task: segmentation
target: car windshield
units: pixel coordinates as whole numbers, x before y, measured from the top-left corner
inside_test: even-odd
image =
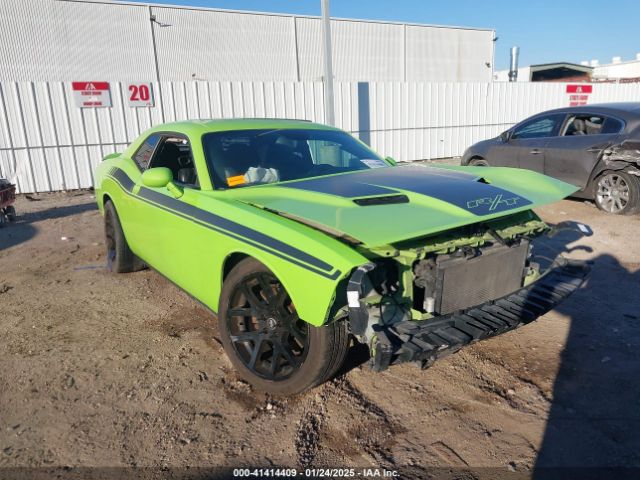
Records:
[[[296,129],[256,129],[219,132],[206,134],[203,138],[203,147],[212,177],[212,181],[216,188],[229,188],[310,178],[319,176],[389,166],[381,157],[345,132],[332,130]]]

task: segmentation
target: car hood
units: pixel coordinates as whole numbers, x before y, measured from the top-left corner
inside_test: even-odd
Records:
[[[408,165],[367,170],[267,185],[248,187],[226,191],[232,199],[266,209],[337,236],[346,236],[372,247],[390,244],[514,213],[559,200],[574,192],[576,187],[540,174],[525,170],[505,168]]]

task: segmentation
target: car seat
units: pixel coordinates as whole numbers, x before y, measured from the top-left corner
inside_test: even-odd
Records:
[[[180,169],[179,158],[182,154],[178,147],[174,143],[168,142],[164,142],[158,155],[152,159],[150,168],[163,167],[169,168],[172,171],[174,178],[177,177],[178,171]]]
[[[587,135],[585,122],[584,120],[579,118],[575,118],[572,123],[573,130],[572,135]]]
[[[291,180],[300,178],[310,170],[313,166],[313,162],[310,158],[306,158],[289,146],[277,143],[273,143],[267,147],[265,158],[265,167],[277,169],[281,180]]]
[[[198,185],[198,181],[196,172],[195,168],[191,167],[183,168],[178,170],[178,174],[175,180],[181,183],[191,185]]]
[[[228,178],[245,174],[250,167],[255,167],[259,166],[259,159],[256,150],[247,144],[232,144],[227,149],[223,148],[222,143],[218,141],[209,145],[209,163],[213,166],[214,174],[214,183],[226,187]]]
[[[585,125],[586,133],[590,135],[597,134],[601,133],[602,127],[602,123],[596,123],[589,120],[585,120]]]

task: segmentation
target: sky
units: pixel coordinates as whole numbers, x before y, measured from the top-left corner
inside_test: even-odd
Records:
[[[496,30],[496,70],[508,68],[510,47],[520,46],[520,66],[563,61],[578,63],[584,60],[598,59],[601,64],[610,63],[613,56],[621,56],[623,61],[635,58],[635,54],[640,52],[640,0],[519,0],[331,0],[330,13],[334,17],[368,19],[403,22],[488,28]],[[240,10],[261,11],[307,15],[320,15],[320,0],[150,0],[149,3],[159,3]]]

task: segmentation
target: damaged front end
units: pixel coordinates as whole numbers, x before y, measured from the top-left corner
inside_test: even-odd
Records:
[[[533,321],[553,308],[582,285],[589,273],[589,265],[558,256],[542,267],[533,252],[535,239],[553,231],[530,210],[499,219],[467,226],[442,234],[362,251],[371,261],[355,270],[347,285],[348,314],[351,331],[359,340],[370,347],[372,369],[381,371],[394,364],[413,361],[426,368],[439,358],[455,352],[467,344],[502,333]],[[582,234],[591,234],[587,226],[579,225]]]

